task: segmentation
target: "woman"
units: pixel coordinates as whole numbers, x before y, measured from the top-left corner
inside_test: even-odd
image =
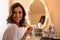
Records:
[[[43,34],[42,29],[42,25],[43,25],[45,20],[45,16],[41,16],[41,20],[40,18],[38,25],[38,28],[36,29],[39,35],[37,36],[43,36],[42,32]]]
[[[3,36],[3,40],[26,40],[27,35],[30,33],[31,33],[32,29],[30,26],[28,29],[26,23],[25,18],[26,14],[24,9],[22,5],[20,3],[16,3],[11,6],[9,16],[7,20],[8,26],[7,30],[5,31]]]
[[[41,16],[41,20],[40,18],[38,25],[38,28],[42,28],[43,23],[44,25],[45,20],[45,16]]]

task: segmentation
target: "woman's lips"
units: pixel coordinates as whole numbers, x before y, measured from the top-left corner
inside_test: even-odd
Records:
[[[16,18],[16,20],[19,20],[19,18]]]

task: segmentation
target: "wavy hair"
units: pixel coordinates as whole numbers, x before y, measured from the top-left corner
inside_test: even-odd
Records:
[[[25,26],[23,27],[27,26],[25,24],[25,19],[26,13],[23,6],[19,3],[16,3],[11,6],[9,12],[10,10],[9,15],[7,19],[7,23],[15,23],[14,19],[13,18],[13,13],[15,8],[20,7],[22,9],[23,15],[23,16],[20,22],[19,21],[19,26],[22,26],[20,27]]]

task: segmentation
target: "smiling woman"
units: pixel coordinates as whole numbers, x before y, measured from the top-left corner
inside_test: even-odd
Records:
[[[12,13],[14,13],[13,18],[15,21],[15,23],[17,23],[21,20],[23,15],[22,12],[21,8],[20,7],[16,7],[18,8],[15,8],[14,12]],[[19,12],[19,10],[20,10],[20,11]]]
[[[32,27],[27,28],[27,24],[25,20],[25,18],[26,14],[24,9],[22,5],[19,3],[15,3],[11,6],[10,10],[10,14],[7,20],[8,25],[7,23],[7,25],[8,27],[4,33],[3,38],[2,40],[26,40],[27,35],[30,33],[31,33],[32,29]]]

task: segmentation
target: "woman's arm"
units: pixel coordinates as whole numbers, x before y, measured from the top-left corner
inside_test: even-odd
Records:
[[[31,34],[32,28],[31,26],[30,28],[28,28],[21,40],[26,40],[26,36],[27,37],[30,32]]]

